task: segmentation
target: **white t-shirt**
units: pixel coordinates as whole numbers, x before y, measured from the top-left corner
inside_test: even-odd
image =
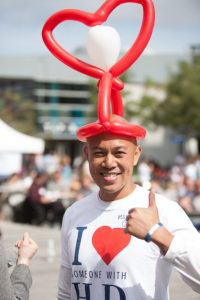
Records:
[[[149,201],[149,192],[138,185],[132,194],[123,199],[110,202],[103,201],[99,198],[98,193],[94,193],[76,203],[67,209],[63,221],[62,232],[61,236],[62,242],[62,246],[61,269],[66,271],[69,283],[63,279],[65,272],[61,271],[59,282],[59,286],[58,299],[69,299],[73,300],[77,299],[98,300],[149,300],[153,299],[162,300],[168,300],[168,287],[169,279],[172,268],[172,264],[176,266],[179,272],[184,276],[184,280],[197,290],[200,285],[200,265],[199,254],[192,253],[188,254],[186,250],[182,248],[186,244],[193,248],[190,241],[196,241],[194,245],[200,254],[200,239],[199,235],[188,218],[180,207],[172,201],[170,201],[160,195],[156,194],[156,204],[158,208],[160,220],[164,225],[175,237],[165,257],[160,254],[160,249],[152,242],[148,243],[135,237],[125,234],[123,229],[126,225],[126,217],[130,209],[136,207],[148,207]],[[186,259],[189,270],[185,272],[185,266],[181,267]],[[60,295],[65,295],[65,283],[66,285],[66,292],[72,295],[68,298]],[[70,284],[71,291],[67,290]],[[194,287],[192,285],[195,280]]]

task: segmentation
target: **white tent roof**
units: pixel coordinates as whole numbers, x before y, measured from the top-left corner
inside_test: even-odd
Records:
[[[1,120],[0,121],[0,152],[3,153],[7,152],[8,153],[43,153],[45,144],[43,140],[39,138],[32,137],[22,133],[12,128],[5,123]]]

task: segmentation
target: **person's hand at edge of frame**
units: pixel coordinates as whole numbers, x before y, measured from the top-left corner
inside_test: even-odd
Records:
[[[38,245],[30,238],[28,233],[26,231],[23,235],[22,240],[16,242],[14,246],[18,248],[18,253],[17,264],[24,264],[29,265],[30,261],[37,251],[38,249]]]

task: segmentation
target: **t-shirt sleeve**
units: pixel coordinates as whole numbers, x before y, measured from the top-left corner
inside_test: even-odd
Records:
[[[174,203],[168,213],[168,223],[166,220],[166,227],[174,236],[171,244],[164,258],[166,260],[173,265],[180,274],[185,282],[194,290],[200,294],[200,240],[200,235],[195,228],[189,218],[178,204]]]
[[[58,292],[57,299],[60,300],[70,300],[71,298],[71,268],[66,268],[68,267],[61,266],[59,274],[58,288]]]
[[[71,208],[68,208],[65,213],[63,219],[61,231],[61,266],[68,267],[66,268],[71,268],[71,266],[69,260],[68,240],[68,237],[70,229],[70,220]]]

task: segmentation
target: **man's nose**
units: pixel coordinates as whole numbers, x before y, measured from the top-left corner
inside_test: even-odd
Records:
[[[115,157],[111,154],[107,154],[105,157],[104,161],[103,162],[103,167],[108,168],[112,168],[116,167],[116,162]]]

